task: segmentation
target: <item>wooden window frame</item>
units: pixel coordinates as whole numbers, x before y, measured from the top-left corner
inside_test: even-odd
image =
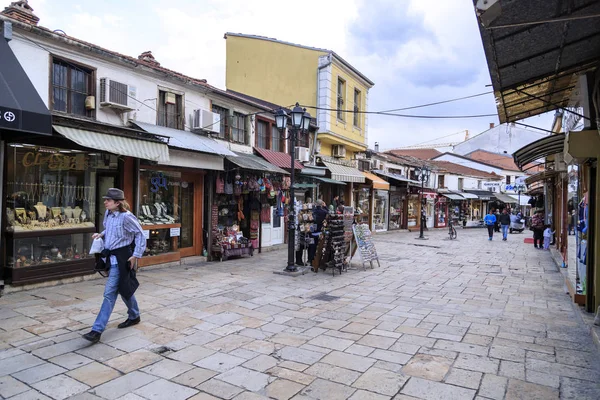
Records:
[[[336,95],[336,99],[337,119],[341,121],[345,122],[345,114],[344,109],[346,101],[346,95],[345,97],[346,89],[346,81],[342,78],[338,76],[337,82]],[[341,83],[341,88],[340,86]]]
[[[218,138],[225,140],[230,140],[229,123],[229,115],[230,110],[228,108],[213,104],[210,111],[218,113],[221,117],[219,123],[220,128]],[[215,106],[219,110],[215,112]],[[223,117],[223,112],[227,116]]]
[[[255,123],[255,147],[268,150],[272,150],[272,134],[271,136],[272,128],[271,130],[272,125],[269,121],[261,118],[256,118]],[[265,128],[265,147],[261,147],[259,144],[259,125],[263,125]]]
[[[231,132],[230,141],[234,143],[245,144],[247,143],[246,136],[247,132],[246,125],[246,121],[247,115],[238,112],[234,112],[232,118],[233,118],[230,131]],[[234,130],[236,130],[236,135],[239,139],[240,128],[242,131],[242,140],[234,140]],[[240,120],[243,121],[243,127],[236,126]]]
[[[361,129],[361,117],[360,113],[361,109],[361,98],[362,93],[358,88],[354,88],[354,105],[353,126],[356,128]]]
[[[87,83],[88,87],[87,96],[96,96],[96,68],[74,61],[64,57],[56,56],[50,53],[49,64],[49,107],[51,111],[58,113],[77,116],[83,118],[95,119],[96,115],[96,110],[86,110],[86,115],[76,114],[72,113],[72,105],[70,99],[70,93],[73,91],[70,87],[72,69],[79,69],[88,74],[87,78],[88,82]],[[67,98],[66,111],[59,110],[55,110],[54,91],[54,63],[62,63],[67,69],[67,75],[66,79],[67,85],[64,89],[67,89]]]
[[[185,130],[185,106],[184,95],[176,91],[171,91],[167,89],[160,88],[158,89],[157,106],[157,111],[156,125],[159,126],[167,127],[172,129]],[[176,97],[176,110],[178,115],[175,128],[168,126],[168,122],[169,114],[165,103],[164,102],[163,97],[168,93],[174,94]],[[164,121],[165,125],[160,124],[161,113],[165,112],[164,113]]]

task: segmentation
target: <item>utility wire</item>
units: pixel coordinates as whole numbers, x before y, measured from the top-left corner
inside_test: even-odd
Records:
[[[400,117],[408,118],[431,119],[459,119],[474,118],[493,117],[497,117],[497,114],[464,115],[451,116],[427,115],[421,115],[399,114],[380,111],[364,111],[356,110],[358,111],[331,108],[327,108],[305,105],[301,105],[301,107],[319,110],[328,111],[332,111],[348,113],[368,114],[373,115],[382,115]]]
[[[426,107],[458,101],[472,98],[482,96],[484,95],[493,93],[493,91],[487,91],[489,92],[485,92],[473,95],[457,98],[431,103],[420,105],[401,108],[381,111],[382,112],[390,112],[403,111],[413,109]]]

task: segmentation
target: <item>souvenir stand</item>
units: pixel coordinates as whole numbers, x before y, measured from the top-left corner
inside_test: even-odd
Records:
[[[313,211],[314,203],[306,203],[302,204],[298,203],[296,206],[296,215],[298,216],[295,248],[296,252],[301,252],[301,257],[297,257],[297,260],[302,260],[302,264],[306,266],[307,253],[309,246],[315,243],[318,238],[315,238],[313,234],[316,230],[316,226],[313,222]]]
[[[270,206],[276,207],[278,216],[283,213],[283,204],[285,200],[284,190],[289,189],[289,178],[274,174],[238,169],[234,169],[217,175],[215,193],[215,202],[212,206],[211,212],[212,216],[211,221],[212,236],[211,255],[214,259],[223,261],[232,256],[253,255],[254,250],[259,248],[259,234],[261,222],[268,223],[271,217]]]
[[[354,222],[354,211],[353,207],[344,207],[344,214],[330,213],[323,224],[323,232],[319,238],[317,250],[312,269],[313,272],[318,272],[318,269],[326,270],[330,267],[334,276],[337,269],[340,274],[348,268],[347,254],[352,253],[350,252],[352,233],[352,226]]]

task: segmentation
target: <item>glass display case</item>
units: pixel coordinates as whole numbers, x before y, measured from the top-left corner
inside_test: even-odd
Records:
[[[371,192],[370,188],[366,187],[359,187],[354,191],[355,197],[355,201],[356,207],[355,214],[357,214],[356,222],[365,224],[370,225],[370,218],[371,206],[370,197]]]
[[[397,230],[402,228],[403,220],[403,205],[404,207],[403,196],[398,192],[390,192],[389,226],[389,230]]]
[[[374,194],[374,200],[373,223],[373,230],[378,231],[387,231],[388,203],[388,191],[382,190],[376,190]]]
[[[17,269],[35,266],[40,266],[66,262],[76,260],[83,260],[91,257],[88,253],[91,243],[91,234],[71,234],[58,236],[14,238],[11,254],[8,258],[8,267]]]
[[[407,212],[408,228],[417,226],[419,222],[419,216],[420,208],[419,199],[418,195],[412,195],[408,200],[408,210]]]
[[[177,236],[171,237],[171,228],[163,228],[161,229],[151,229],[145,230],[147,237],[147,246],[143,256],[146,257],[151,257],[173,252],[177,250]]]

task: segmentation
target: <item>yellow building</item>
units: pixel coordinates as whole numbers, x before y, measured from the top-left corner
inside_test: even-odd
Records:
[[[306,107],[312,116],[316,116],[319,128],[315,153],[325,156],[348,160],[355,160],[355,153],[364,152],[368,146],[368,115],[361,112],[368,110],[368,91],[375,84],[333,51],[294,44],[264,37],[232,33],[226,33],[226,89],[242,93],[286,107],[292,106],[297,102]]]

